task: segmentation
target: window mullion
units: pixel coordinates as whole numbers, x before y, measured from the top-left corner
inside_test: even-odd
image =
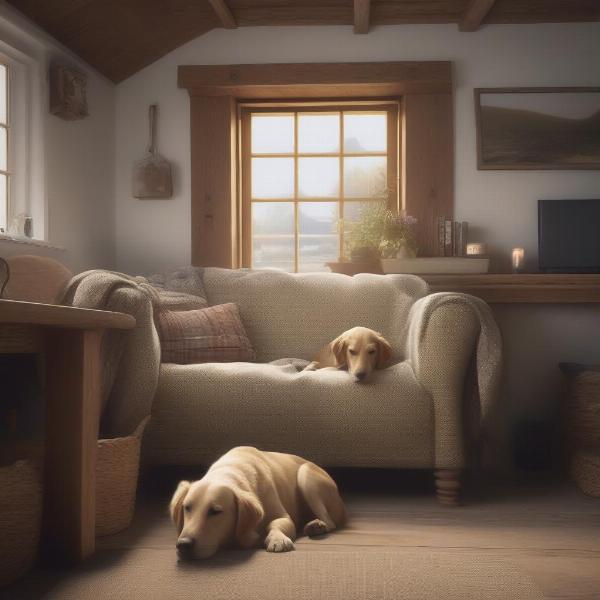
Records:
[[[343,116],[344,114],[341,110],[339,114],[340,122],[339,129],[340,143],[339,150],[340,154],[339,159],[339,178],[340,176],[339,185],[340,194],[339,203],[339,221],[340,225],[339,230],[339,253],[340,261],[344,256],[344,236],[345,224],[344,217],[345,213],[344,208],[344,149],[344,121]]]
[[[300,248],[299,241],[299,217],[298,194],[298,114],[297,110],[294,114],[294,245],[294,272],[297,273],[299,265],[299,252]]]

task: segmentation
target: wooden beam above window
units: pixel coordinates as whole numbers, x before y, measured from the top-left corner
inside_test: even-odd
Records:
[[[370,22],[370,0],[354,0],[354,34],[366,34],[369,32]]]
[[[470,0],[470,1],[462,15],[459,24],[460,31],[469,32],[477,31],[485,18],[495,4],[496,0]]]
[[[225,1],[226,0],[208,0],[219,18],[224,28],[229,29],[237,29],[237,23],[231,11]]]
[[[452,91],[451,63],[444,61],[399,61],[395,62],[311,63],[234,65],[184,65],[178,67],[178,87],[188,89],[190,95],[211,96],[228,95],[250,99],[377,97],[399,96],[408,93],[446,93]]]

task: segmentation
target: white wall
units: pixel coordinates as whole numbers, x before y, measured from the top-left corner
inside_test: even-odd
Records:
[[[476,33],[459,33],[455,25],[377,27],[366,36],[354,35],[351,27],[242,28],[234,31],[215,30],[179,48],[117,86],[116,178],[117,262],[119,268],[127,271],[144,272],[190,262],[190,189],[189,104],[187,92],[176,88],[177,66],[181,64],[348,61],[423,60],[453,60],[456,95],[456,218],[470,221],[477,238],[487,241],[502,265],[511,247],[524,245],[533,265],[536,261],[536,202],[538,198],[584,197],[600,195],[600,172],[506,171],[476,171],[473,88],[487,86],[600,85],[600,23],[525,26],[489,26]],[[147,141],[146,110],[150,102],[160,103],[159,143],[161,152],[175,165],[175,194],[172,200],[145,202],[133,199],[130,192],[131,167],[134,160],[143,156]]]
[[[38,109],[34,111],[35,140],[31,150],[36,169],[30,199],[36,237],[43,237],[45,231],[48,242],[65,250],[0,240],[0,255],[21,254],[25,253],[50,255],[60,260],[76,271],[96,267],[114,267],[115,261],[114,194],[115,88],[113,84],[54,40],[2,1],[0,5],[0,40],[15,48],[37,64],[35,75],[39,96],[33,99],[38,103]],[[48,65],[54,61],[78,67],[88,75],[88,100],[90,116],[80,121],[65,121],[48,113]],[[35,214],[46,218],[43,227]]]

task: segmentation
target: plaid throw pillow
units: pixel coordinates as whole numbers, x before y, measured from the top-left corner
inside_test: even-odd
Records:
[[[230,303],[201,309],[177,312],[164,310],[158,314],[159,328],[159,335],[161,339],[161,360],[166,363],[193,364],[211,362],[246,362],[255,360],[255,354],[240,317],[239,308],[236,304]]]

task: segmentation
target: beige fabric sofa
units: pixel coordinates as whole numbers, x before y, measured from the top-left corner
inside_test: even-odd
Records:
[[[114,309],[124,309],[136,316],[138,326],[126,341],[105,415],[111,435],[129,434],[147,413],[153,413],[144,444],[145,459],[155,465],[207,465],[234,445],[246,445],[299,454],[326,466],[433,468],[438,472],[438,493],[446,499],[455,497],[458,488],[457,477],[466,462],[463,434],[463,393],[469,364],[476,354],[483,413],[487,412],[496,392],[500,370],[500,338],[487,304],[463,294],[428,294],[427,284],[417,276],[361,274],[353,277],[321,273],[292,275],[276,271],[256,271],[207,268],[203,270],[203,286],[210,305],[236,302],[257,355],[257,363],[200,364],[196,365],[160,364],[160,347],[153,320],[151,298],[140,289],[125,287],[113,291],[109,304]],[[294,367],[273,365],[268,362],[288,357],[309,360],[319,348],[344,331],[359,324],[380,331],[393,346],[393,366],[377,372],[368,383],[357,383],[343,371],[328,369],[312,372],[297,372]]]

